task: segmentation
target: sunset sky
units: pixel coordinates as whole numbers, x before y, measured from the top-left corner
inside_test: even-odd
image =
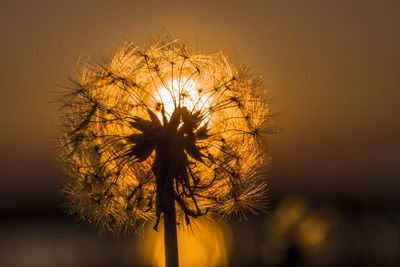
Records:
[[[1,122],[0,153],[0,208],[8,209],[25,205],[49,205],[58,195],[60,172],[57,168],[52,150],[54,143],[56,106],[48,103],[69,76],[73,76],[78,60],[112,54],[121,42],[127,40],[140,44],[149,42],[154,34],[165,32],[189,42],[194,50],[211,51],[222,50],[233,63],[247,65],[253,73],[263,76],[263,83],[271,95],[273,112],[280,114],[273,124],[283,131],[278,135],[270,138],[269,152],[272,159],[267,179],[272,193],[302,191],[317,193],[361,195],[391,194],[398,191],[400,184],[400,89],[400,29],[400,1],[155,1],[17,1],[2,1],[0,9],[1,62],[0,67],[0,116]]]

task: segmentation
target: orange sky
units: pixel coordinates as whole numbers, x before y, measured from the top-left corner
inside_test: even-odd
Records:
[[[2,1],[0,12],[1,59],[0,70],[0,114],[2,133],[0,139],[0,193],[13,196],[30,194],[53,195],[58,176],[51,151],[52,124],[55,108],[45,102],[52,97],[50,92],[60,90],[56,85],[72,75],[79,57],[113,52],[121,41],[126,40],[142,43],[164,29],[176,36],[189,41],[195,49],[210,51],[222,49],[233,62],[245,64],[264,77],[264,83],[273,97],[273,110],[281,114],[275,123],[283,132],[271,140],[270,151],[273,158],[269,180],[272,191],[288,191],[300,188],[313,191],[361,193],[395,191],[400,185],[400,119],[399,114],[400,80],[400,5],[398,1],[316,1],[135,1],[87,1]]]

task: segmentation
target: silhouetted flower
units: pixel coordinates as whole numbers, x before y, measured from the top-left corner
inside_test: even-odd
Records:
[[[269,109],[265,101],[265,95],[256,80],[230,64],[222,53],[193,53],[179,41],[157,43],[146,49],[127,42],[117,51],[112,59],[104,64],[85,63],[77,79],[71,81],[71,85],[61,99],[62,105],[61,117],[64,135],[60,140],[61,159],[71,178],[64,190],[71,212],[79,214],[81,218],[97,225],[103,230],[117,231],[142,228],[145,222],[153,221],[155,228],[165,210],[163,204],[165,179],[173,179],[174,193],[179,217],[189,223],[189,217],[195,218],[210,212],[229,216],[233,213],[245,218],[248,212],[256,212],[265,208],[266,194],[265,177],[258,170],[265,158],[263,140],[266,134],[271,133],[266,126],[269,115]]]

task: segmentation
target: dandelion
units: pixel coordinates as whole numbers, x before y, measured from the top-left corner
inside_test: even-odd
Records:
[[[264,175],[257,171],[265,157],[263,138],[270,132],[266,126],[270,115],[268,106],[265,101],[265,95],[256,79],[252,79],[244,70],[234,67],[221,52],[211,53],[195,53],[180,41],[160,41],[147,49],[127,42],[119,48],[112,59],[102,64],[84,63],[77,78],[71,81],[61,100],[62,106],[60,117],[63,127],[63,135],[60,141],[61,154],[60,159],[71,178],[63,191],[68,200],[70,211],[102,229],[115,232],[134,230],[139,232],[149,221],[157,231],[160,220],[164,219],[166,257],[167,266],[178,266],[177,254],[176,227],[180,220],[189,225],[190,220],[209,213],[220,214],[226,217],[235,214],[245,218],[249,212],[256,213],[264,209],[266,201]]]

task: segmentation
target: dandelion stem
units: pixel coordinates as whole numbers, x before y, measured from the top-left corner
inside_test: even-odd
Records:
[[[167,187],[165,193],[164,203],[163,204],[165,208],[164,217],[164,239],[166,262],[166,267],[179,267],[178,254],[177,234],[176,215],[174,193],[174,179],[168,179],[167,183]]]

